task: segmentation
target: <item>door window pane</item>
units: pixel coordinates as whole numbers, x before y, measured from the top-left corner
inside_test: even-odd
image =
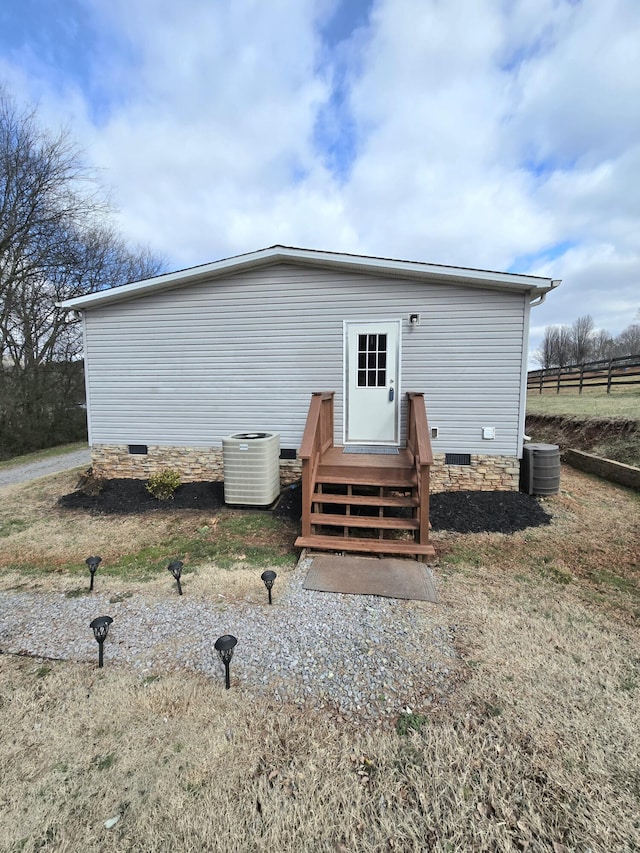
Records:
[[[357,381],[358,387],[386,387],[387,345],[387,334],[358,334],[358,362]]]

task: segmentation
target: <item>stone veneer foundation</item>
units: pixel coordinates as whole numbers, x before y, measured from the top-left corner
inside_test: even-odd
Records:
[[[445,464],[445,454],[434,454],[434,462],[430,472],[430,492],[443,492],[469,490],[494,491],[519,491],[520,461],[515,457],[505,456],[471,455],[470,465],[451,465]]]
[[[179,472],[183,482],[191,482],[206,481],[215,482],[224,480],[223,452],[221,448],[191,447],[172,447],[148,445],[146,454],[130,454],[127,445],[94,445],[91,449],[93,471],[95,476],[107,479],[116,478],[147,479],[152,475],[166,469],[171,469]],[[297,481],[301,476],[301,463],[297,460],[280,460],[280,486],[285,487]]]
[[[94,445],[92,449],[92,462],[94,474],[105,479],[119,478],[146,479],[153,474],[167,468],[178,471],[184,482],[211,481],[222,481],[224,477],[222,449],[210,448],[170,447],[149,445],[147,454],[129,454],[128,446]],[[431,492],[471,490],[498,491],[518,491],[520,464],[518,458],[506,456],[471,455],[471,465],[446,465],[444,454],[435,454],[430,478]],[[280,486],[285,487],[299,480],[301,476],[301,464],[299,460],[280,460]]]

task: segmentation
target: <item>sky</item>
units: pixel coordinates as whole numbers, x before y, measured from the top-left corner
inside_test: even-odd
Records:
[[[586,314],[614,336],[640,316],[640,2],[634,0],[176,0],[4,0],[0,6],[0,82],[21,106],[37,106],[39,121],[54,132],[65,126],[110,191],[117,226],[127,242],[149,246],[170,271],[277,244],[554,277],[564,281],[531,315],[530,350],[537,348],[546,325],[571,322]]]

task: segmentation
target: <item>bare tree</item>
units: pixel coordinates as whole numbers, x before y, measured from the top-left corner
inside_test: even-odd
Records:
[[[571,356],[573,363],[578,364],[585,362],[590,357],[592,348],[592,339],[594,324],[592,317],[589,315],[585,315],[576,319],[572,325],[571,330],[572,337]]]
[[[566,325],[556,326],[556,332],[554,344],[554,351],[553,360],[554,366],[564,367],[571,363],[573,339],[571,327]]]
[[[111,228],[107,218],[109,210],[100,189],[83,164],[82,158],[65,131],[53,136],[39,128],[34,111],[20,112],[11,98],[0,89],[0,457],[75,438],[84,425],[81,364],[77,363],[80,351],[80,336],[77,323],[55,310],[56,301],[157,274],[162,264],[143,250],[130,250]]]
[[[614,341],[609,332],[603,329],[594,333],[591,339],[591,344],[592,348],[590,357],[594,360],[600,360],[609,359],[613,356],[614,348]]]
[[[640,324],[632,324],[622,331],[616,338],[614,342],[615,356],[628,356],[640,354]]]
[[[535,359],[544,368],[559,367],[563,367],[571,363],[573,341],[572,328],[566,325],[546,326],[542,343],[534,355]]]
[[[562,325],[546,326],[543,339],[533,356],[536,362],[543,368],[564,367],[570,364],[580,364],[589,360],[603,360],[615,357],[634,356],[640,355],[640,323],[632,324],[622,331],[615,339],[605,330],[594,331],[594,322],[589,314],[575,320],[572,326]],[[640,309],[637,316],[640,320]]]
[[[554,359],[556,347],[557,326],[547,326],[544,331],[544,335],[540,345],[533,355],[534,359],[544,370],[554,366]]]

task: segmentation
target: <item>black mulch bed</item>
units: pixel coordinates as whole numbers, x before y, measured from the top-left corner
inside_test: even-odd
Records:
[[[455,492],[432,494],[430,500],[430,519],[433,531],[445,530],[463,533],[497,532],[508,534],[530,527],[534,527],[550,523],[552,516],[545,511],[536,498],[520,492],[459,491]]]
[[[434,531],[445,530],[462,533],[498,532],[507,534],[524,529],[550,523],[551,517],[534,497],[518,492],[496,492],[462,491],[430,495],[430,520]],[[98,495],[89,495],[80,490],[61,497],[58,502],[62,508],[88,510],[91,514],[126,515],[181,509],[216,511],[224,505],[223,483],[185,483],[177,489],[172,500],[160,502],[147,492],[144,481],[127,479],[113,479],[106,482]],[[273,512],[278,517],[298,522],[301,516],[301,487],[297,484],[284,490]]]
[[[300,484],[294,484],[283,491],[280,499],[274,510],[276,517],[287,519],[297,522],[301,519],[302,513],[302,490]]]
[[[106,480],[98,494],[88,494],[81,489],[61,497],[58,502],[59,506],[68,509],[86,509],[92,514],[125,515],[181,509],[209,510],[214,511],[224,505],[223,484],[207,482],[189,483],[183,484],[176,490],[172,499],[165,501],[161,501],[155,498],[146,490],[145,481],[130,479],[112,479]]]

